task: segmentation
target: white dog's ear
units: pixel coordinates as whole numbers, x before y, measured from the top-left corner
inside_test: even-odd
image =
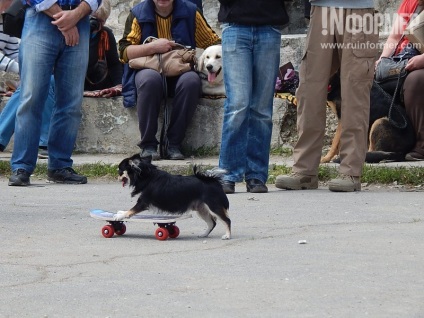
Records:
[[[201,55],[198,60],[197,69],[198,67],[197,71],[201,72],[203,70],[205,57],[205,50]]]

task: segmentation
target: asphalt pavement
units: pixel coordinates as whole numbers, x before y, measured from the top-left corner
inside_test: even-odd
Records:
[[[42,178],[32,178],[30,187],[7,187],[7,176],[0,176],[0,209],[2,216],[0,227],[1,254],[0,261],[0,317],[319,317],[424,317],[424,276],[422,271],[424,260],[424,193],[418,189],[396,186],[365,186],[363,191],[355,193],[332,193],[321,183],[318,190],[286,191],[271,186],[268,194],[247,194],[243,183],[237,184],[236,193],[229,196],[232,225],[232,240],[220,240],[225,228],[219,223],[208,239],[196,237],[206,226],[197,216],[177,222],[181,232],[178,238],[159,241],[154,237],[155,225],[148,223],[127,223],[126,235],[105,239],[100,230],[107,223],[89,217],[89,209],[121,210],[133,207],[137,198],[131,198],[129,189],[117,182],[92,179],[85,185],[65,185],[48,183]],[[75,155],[74,164],[93,162],[119,163],[123,156]],[[216,165],[218,158],[205,158],[170,163],[175,164],[200,163]],[[282,158],[272,158],[270,162],[281,163]],[[158,165],[169,165],[170,161],[161,161]]]

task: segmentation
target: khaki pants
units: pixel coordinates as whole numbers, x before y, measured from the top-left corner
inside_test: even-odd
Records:
[[[321,156],[326,122],[326,102],[329,78],[340,69],[342,106],[341,111],[341,121],[342,129],[340,145],[340,173],[355,176],[361,176],[367,148],[370,100],[370,93],[374,72],[374,64],[377,54],[378,31],[367,35],[372,23],[368,17],[374,17],[374,9],[343,9],[312,6],[310,25],[306,41],[306,48],[300,67],[300,82],[296,95],[298,102],[297,125],[299,137],[294,150],[294,162],[293,171],[308,175],[317,175]],[[341,25],[340,21],[331,24],[330,14],[341,17],[343,28],[337,29],[336,25]],[[349,19],[356,15],[360,17],[367,17],[365,26],[361,24],[362,19]],[[332,26],[335,32],[331,30]]]

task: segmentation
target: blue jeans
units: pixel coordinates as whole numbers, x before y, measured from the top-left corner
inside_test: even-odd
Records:
[[[20,92],[20,85],[16,90],[10,98],[0,114],[0,144],[6,147],[8,144],[14,132],[15,128],[15,122],[17,110],[19,106]],[[39,146],[47,147],[48,138],[51,114],[52,114],[55,99],[54,92],[54,79],[52,75],[52,77],[48,95],[42,116],[42,120],[41,131],[39,142]]]
[[[52,19],[42,12],[37,12],[32,7],[27,9],[19,52],[19,57],[21,85],[20,103],[16,117],[14,147],[11,162],[12,171],[21,168],[32,174],[36,164],[41,128],[42,117],[49,91],[50,79],[53,73],[55,81],[55,103],[51,118],[48,145],[49,152],[48,169],[52,170],[71,167],[73,162],[71,158],[81,118],[81,107],[83,96],[85,74],[88,62],[89,42],[89,17],[85,17],[78,22],[79,40],[78,45],[72,47],[66,45],[63,36],[56,26],[51,24]]]
[[[227,181],[238,182],[253,179],[257,179],[265,183],[268,177],[269,156],[272,128],[273,96],[280,58],[281,31],[271,26],[248,26],[232,24],[223,24],[222,31],[223,64],[225,88],[227,98],[224,105],[224,112],[221,147],[219,162],[219,167],[226,170],[228,174],[223,178]]]

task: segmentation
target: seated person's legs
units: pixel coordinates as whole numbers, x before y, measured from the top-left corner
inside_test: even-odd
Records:
[[[404,101],[406,112],[412,123],[412,125],[416,134],[416,143],[414,148],[406,155],[405,160],[414,161],[424,160],[424,109],[422,106],[422,102],[424,99],[424,92],[422,88],[424,84],[424,69],[420,69],[412,72],[408,75],[404,83],[403,89],[404,97]]]
[[[159,160],[159,155],[157,149],[158,142],[156,138],[158,127],[158,118],[162,101],[164,96],[163,84],[161,75],[156,71],[148,69],[144,69],[137,72],[135,79],[137,90],[137,111],[139,122],[139,129],[141,137],[139,146],[142,150],[141,155],[143,157],[152,156],[152,160]]]
[[[201,95],[201,82],[199,76],[194,72],[187,72],[176,78],[170,78],[168,81],[168,90],[170,97],[174,97],[171,117],[167,135],[169,142],[169,159],[184,159],[184,157],[181,153],[181,144],[185,136],[186,130],[192,119]]]

